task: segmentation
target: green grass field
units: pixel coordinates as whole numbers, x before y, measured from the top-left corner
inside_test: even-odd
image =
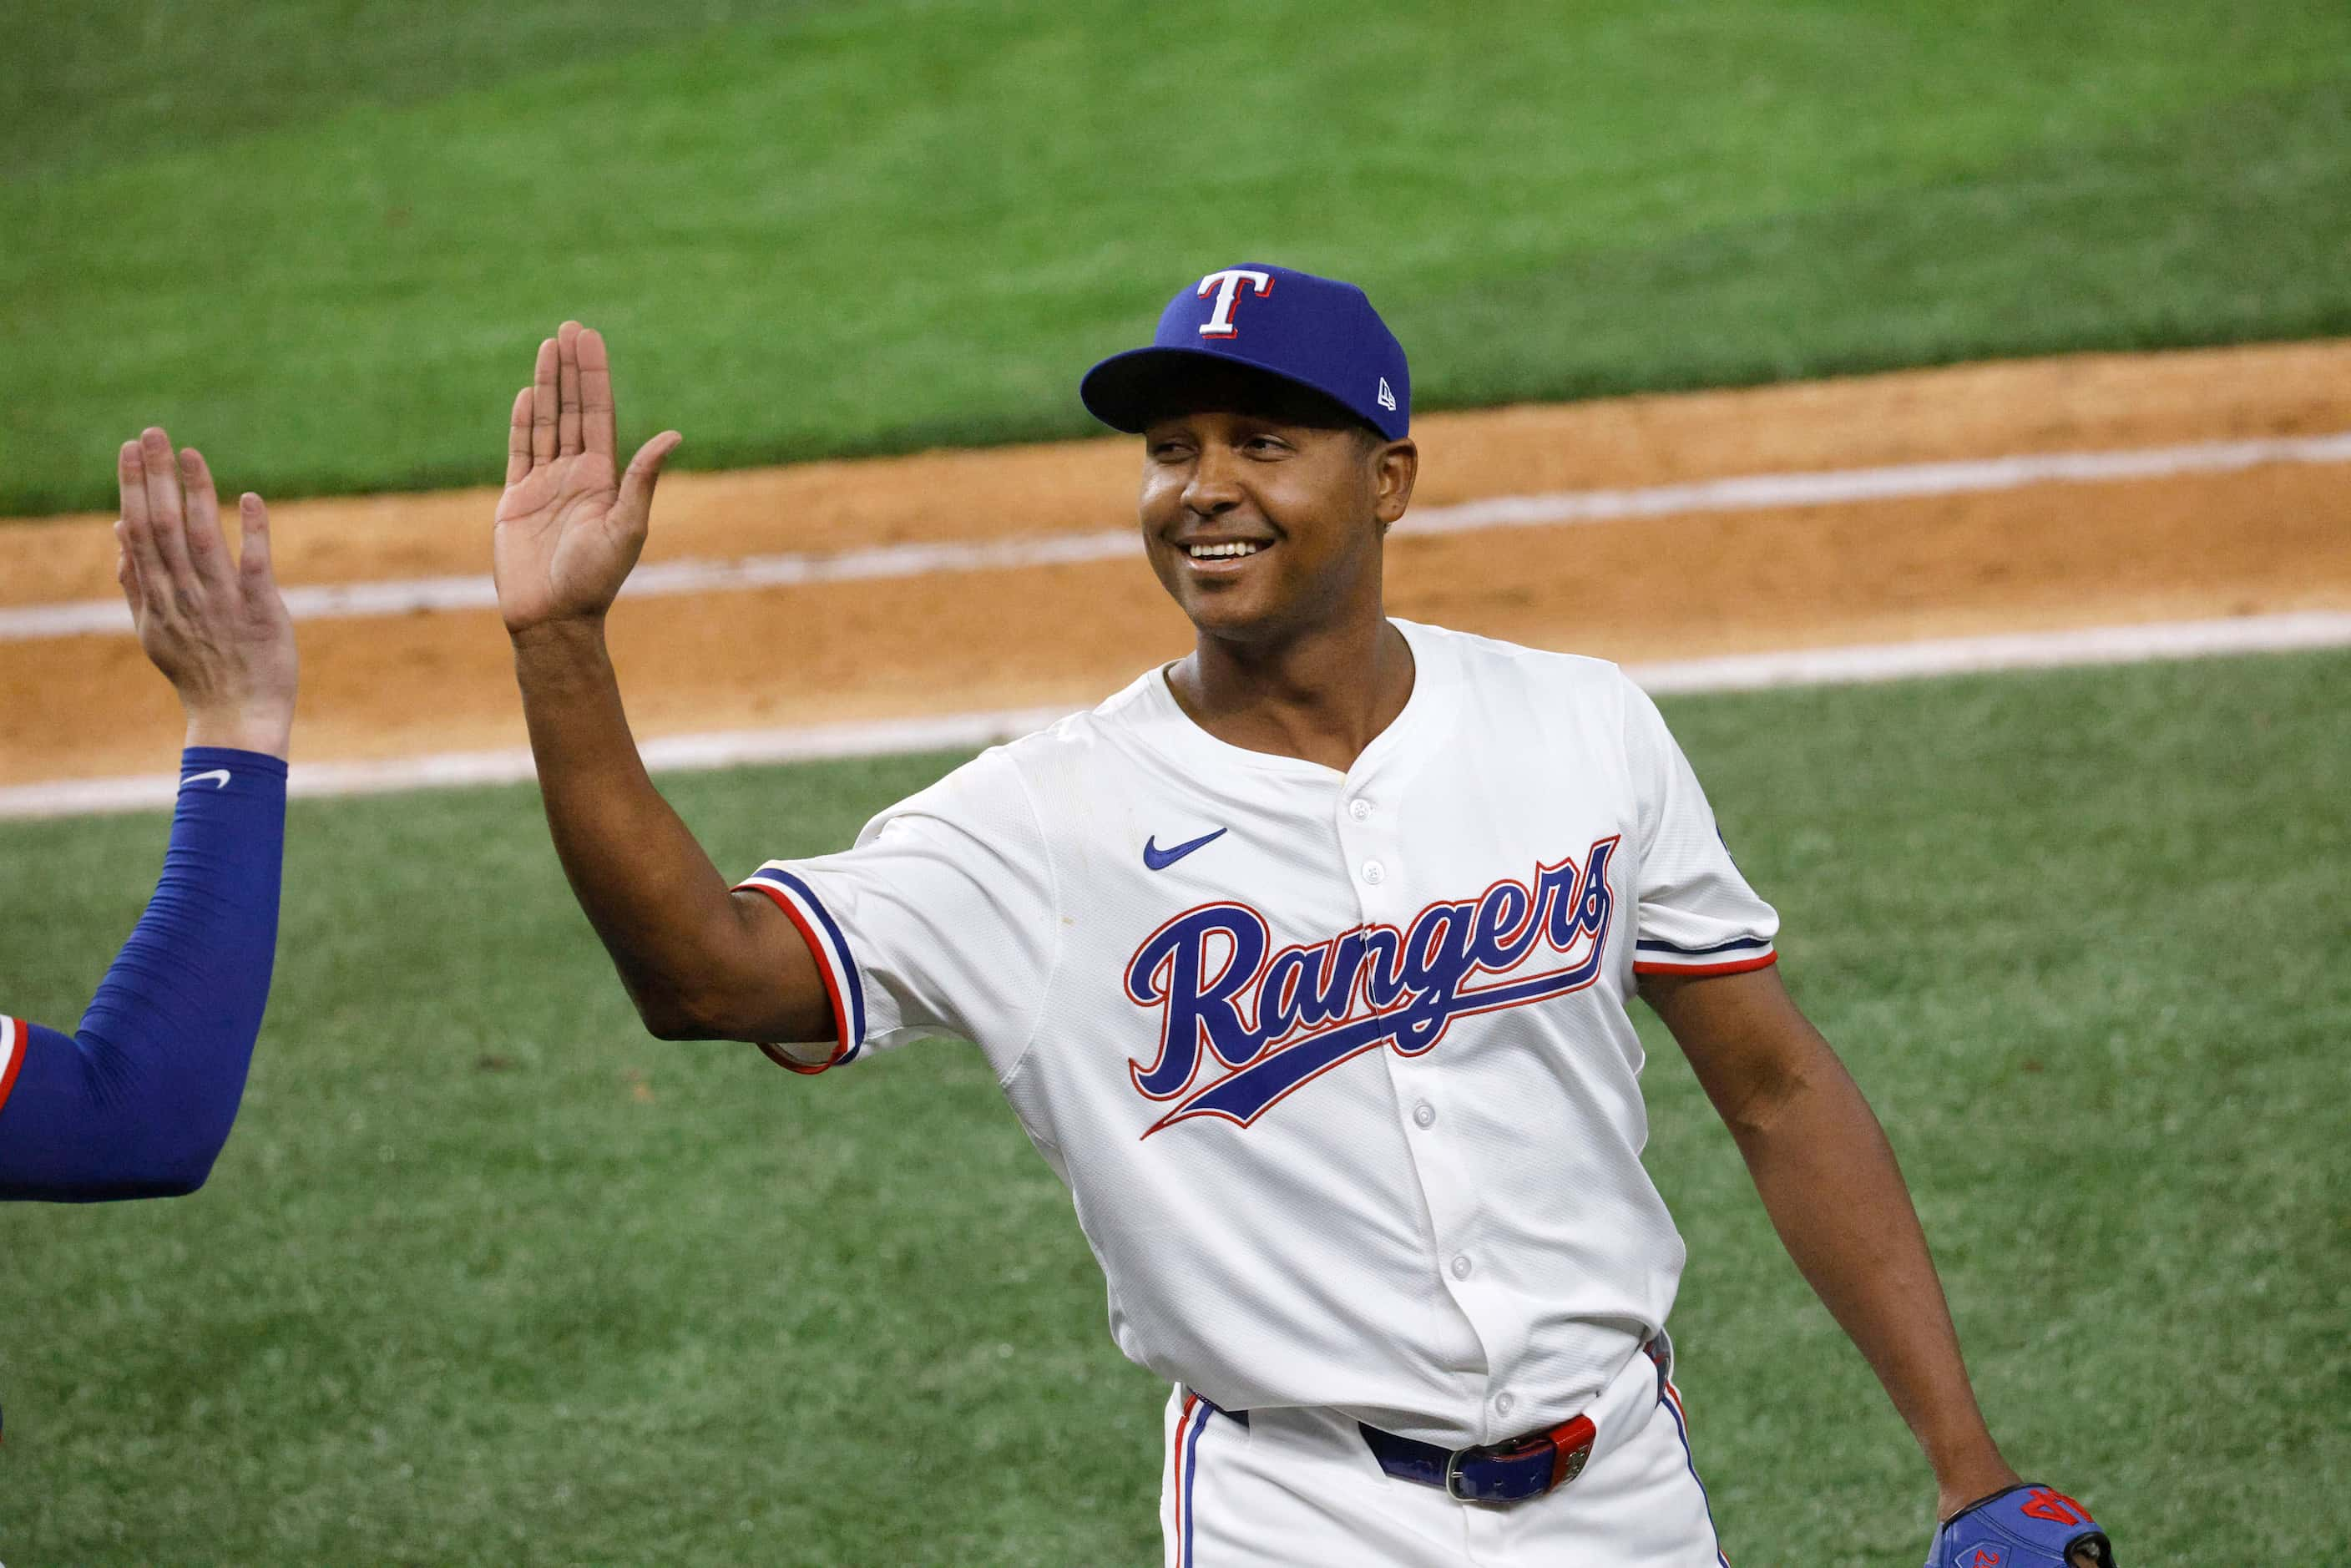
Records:
[[[277,985],[241,1125],[206,1190],[172,1204],[0,1207],[0,1559],[12,1563],[1140,1563],[1155,1557],[1159,1387],[1115,1355],[1099,1281],[1060,1187],[1021,1137],[974,1051],[923,1046],[813,1082],[789,1078],[742,1048],[664,1045],[641,1034],[558,873],[528,789],[298,804]],[[2351,909],[2343,899],[2351,655],[2331,653],[1681,701],[1667,706],[1751,877],[1782,906],[1789,980],[1851,1061],[1900,1148],[1939,1254],[1986,1405],[2017,1462],[2074,1488],[2113,1525],[2126,1563],[2340,1562],[2351,1549],[2351,1158],[2340,1116],[2351,1016]],[[1917,1561],[1931,1494],[1906,1434],[1772,1240],[1730,1145],[1667,1041],[1652,1027],[1653,1166],[1693,1247],[1677,1314],[1698,1449],[1734,1561],[1879,1566]],[[158,818],[0,826],[0,886],[39,890],[40,919],[0,922],[9,1006],[69,1021],[141,906],[162,849]],[[670,792],[726,867],[827,847],[954,759],[927,758],[674,779]]]
[[[0,66],[0,516],[110,503],[112,444],[151,421],[209,449],[225,483],[286,495],[490,481],[535,340],[570,313],[611,333],[633,432],[676,424],[695,466],[1082,433],[1076,374],[1142,334],[1176,281],[1249,256],[1361,279],[1413,349],[1422,408],[1718,384],[2001,355],[2351,333],[2351,10],[2333,0],[1932,4],[1920,0],[1428,6],[685,0],[669,5],[96,0],[26,19]],[[1123,1564],[1155,1561],[1160,1387],[1118,1358],[1070,1205],[967,1048],[925,1047],[808,1083],[739,1049],[646,1039],[565,888],[528,789],[297,804],[278,982],[242,1121],[206,1191],[172,1204],[0,1207],[0,1563]],[[2341,1134],[2351,996],[2346,653],[1679,701],[1667,705],[1751,876],[1783,908],[1789,981],[1853,1063],[1906,1158],[1994,1423],[2018,1463],[2080,1491],[2136,1563],[2351,1561],[2351,1155]],[[1653,1026],[1654,1168],[1693,1246],[1677,1317],[1699,1458],[1735,1562],[1915,1563],[1932,1494],[1899,1423],[1774,1242],[1729,1142]],[[69,1024],[151,890],[164,831],[152,818],[0,824],[0,1006]],[[670,790],[725,867],[834,846],[951,757],[676,778]]]
[[[1423,407],[1739,382],[1982,356],[2351,332],[2351,9],[2331,0],[1932,4],[1920,0],[1427,6],[1218,0],[1178,6],[917,3],[510,5],[94,0],[16,30],[0,83],[0,515],[110,503],[112,444],[152,420],[211,450],[225,480],[282,495],[494,479],[507,407],[539,336],[569,312],[609,329],[632,425],[681,427],[696,465],[1084,432],[1074,378],[1097,354],[1137,341],[1176,281],[1242,257],[1282,260],[1364,280],[1415,352]]]

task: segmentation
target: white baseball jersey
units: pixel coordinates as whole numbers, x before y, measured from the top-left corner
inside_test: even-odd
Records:
[[[982,756],[872,821],[847,852],[766,865],[748,881],[789,914],[819,957],[841,1032],[833,1064],[933,1034],[976,1040],[1029,1137],[1065,1184],[1107,1281],[1112,1331],[1129,1358],[1231,1410],[1317,1406],[1447,1448],[1494,1442],[1565,1418],[1597,1396],[1668,1314],[1684,1246],[1643,1165],[1642,1051],[1625,1008],[1641,972],[1716,973],[1771,964],[1777,918],[1732,865],[1697,780],[1649,699],[1613,665],[1399,622],[1416,664],[1408,704],[1347,771],[1225,744],[1188,719],[1156,669],[1097,708]]]

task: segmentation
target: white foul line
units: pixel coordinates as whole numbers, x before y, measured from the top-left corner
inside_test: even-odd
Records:
[[[1504,497],[1427,508],[1408,515],[1395,530],[1400,535],[1437,535],[1492,529],[1593,523],[1686,514],[1835,505],[1990,492],[2046,483],[2099,483],[2238,471],[2264,465],[2351,463],[2351,431],[2322,435],[2215,442],[2156,448],[2030,455],[1826,471],[1752,475],[1681,484]],[[691,559],[641,567],[622,590],[625,597],[678,596],[808,584],[968,573],[1124,559],[1140,552],[1132,528],[976,543],[919,543],[824,554],[782,554],[726,560]],[[291,587],[284,594],[296,621],[400,615],[430,611],[491,611],[497,601],[488,575],[478,574]],[[0,642],[130,632],[131,623],[121,601],[109,599],[0,609]]]
[[[1664,695],[1882,682],[1967,673],[2351,647],[2351,612],[2305,612],[2211,620],[2162,622],[1756,653],[1626,666],[1627,672],[1648,691]],[[1065,716],[1066,708],[1029,708],[975,712],[931,717],[678,736],[647,740],[640,749],[654,772],[697,771],[755,764],[977,748],[1025,735]],[[289,788],[296,797],[335,797],[422,789],[522,782],[535,777],[530,753],[520,748],[428,755],[373,762],[295,764]],[[0,819],[74,816],[158,809],[172,803],[179,780],[168,775],[59,781],[0,789]]]

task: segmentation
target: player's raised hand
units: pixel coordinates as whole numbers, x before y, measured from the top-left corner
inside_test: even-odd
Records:
[[[501,611],[510,634],[565,620],[592,620],[604,614],[642,550],[647,533],[651,501],[661,467],[683,437],[665,431],[641,446],[624,474],[615,472],[615,407],[606,347],[600,334],[569,320],[539,347],[533,383],[517,394],[510,422],[507,484],[496,514],[493,568]]]
[[[119,450],[118,576],[144,652],[172,682],[188,716],[187,744],[227,747],[286,757],[298,684],[293,622],[273,579],[266,511],[258,495],[240,497],[241,544],[233,559],[219,519],[214,482],[202,455],[193,447],[175,454],[165,430],[152,427]]]

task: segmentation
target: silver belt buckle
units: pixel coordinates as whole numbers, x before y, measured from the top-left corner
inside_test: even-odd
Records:
[[[1467,1503],[1478,1500],[1464,1493],[1459,1487],[1461,1468],[1465,1458],[1472,1450],[1464,1449],[1451,1451],[1447,1463],[1444,1484],[1447,1495],[1456,1501]]]

